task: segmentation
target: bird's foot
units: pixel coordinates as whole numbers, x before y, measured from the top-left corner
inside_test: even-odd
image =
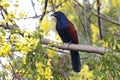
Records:
[[[72,42],[71,40],[68,44],[68,49],[69,47]]]

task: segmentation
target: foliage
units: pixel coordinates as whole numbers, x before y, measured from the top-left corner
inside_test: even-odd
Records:
[[[100,41],[99,35],[99,31],[97,21],[98,16],[95,16],[98,5],[97,6],[96,0],[91,1],[89,5],[87,5],[87,9],[90,9],[87,11],[86,9],[86,17],[87,17],[86,21],[88,26],[87,27],[87,31],[86,31],[84,15],[83,16],[84,10],[82,6],[84,7],[84,3],[77,0],[49,0],[46,12],[46,14],[41,22],[40,20],[39,22],[40,12],[35,10],[40,10],[42,14],[42,12],[46,11],[43,9],[45,0],[35,0],[33,1],[34,5],[33,5],[31,10],[32,10],[30,15],[24,8],[24,10],[20,10],[21,5],[20,5],[22,0],[0,0],[0,11],[1,9],[0,16],[0,60],[1,58],[0,65],[0,78],[4,80],[24,79],[33,80],[68,80],[68,79],[72,80],[76,79],[77,80],[116,80],[120,79],[120,53],[119,55],[120,49],[119,27],[119,26],[112,23],[111,21],[118,21],[118,17],[120,16],[120,1],[118,0],[101,0],[101,16],[111,20],[106,21],[102,18],[101,17],[102,25],[102,30],[104,35],[104,39]],[[81,72],[77,73],[78,74],[74,73],[71,67],[70,59],[69,55],[65,54],[62,54],[59,50],[55,48],[51,48],[49,45],[53,43],[51,43],[46,46],[42,44],[41,43],[41,39],[44,37],[51,37],[52,35],[52,39],[61,42],[60,37],[56,34],[55,29],[55,19],[50,17],[53,7],[51,3],[51,1],[53,1],[55,10],[58,11],[60,10],[64,12],[67,16],[69,20],[71,20],[78,31],[79,40],[80,44],[85,44],[104,47],[107,49],[110,49],[110,51],[106,53],[106,54],[102,56],[93,54],[90,54],[86,59],[82,59],[82,67]],[[35,31],[31,31],[26,29],[21,29],[21,24],[20,26],[19,21],[26,26],[25,24],[30,28],[30,23],[33,24],[36,20],[36,24],[35,25],[31,27],[36,27]],[[7,29],[1,24],[4,22],[7,27],[11,27],[9,25],[15,26],[19,26],[19,28],[15,29]],[[89,53],[81,52],[81,58],[87,55]],[[33,19],[35,21],[33,22],[25,23],[25,21]],[[30,16],[32,15],[31,14],[35,14],[35,15]]]

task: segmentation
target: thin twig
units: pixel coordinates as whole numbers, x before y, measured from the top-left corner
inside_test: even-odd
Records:
[[[88,31],[87,18],[86,14],[87,16],[86,8],[87,10],[87,0],[84,0],[84,22],[86,35],[87,37],[88,45],[90,45],[90,41]]]
[[[31,0],[31,2],[33,9],[35,13],[35,16],[37,16],[37,13],[35,9],[35,2],[34,4],[33,0]]]
[[[35,2],[34,4],[33,0],[31,0],[31,3],[36,17],[37,15],[37,13],[35,7]],[[34,20],[36,24],[37,27],[37,22],[38,21]]]
[[[45,0],[45,3],[43,13],[40,19],[41,22],[42,20],[45,15],[47,7],[48,1],[49,0]]]
[[[55,49],[52,47],[43,46],[45,47],[45,48],[56,51],[61,53],[70,55],[70,53],[62,50]]]
[[[54,5],[53,0],[51,0],[52,7],[54,12],[55,12],[55,8]]]
[[[101,41],[103,38],[101,25],[101,20],[99,16],[98,17],[98,24],[100,37]],[[100,2],[101,1],[97,0],[97,6],[98,4],[97,9],[97,14],[100,15],[101,15],[100,12]]]
[[[114,35],[117,35],[115,36],[120,37],[120,32],[115,32]]]
[[[62,50],[58,50],[51,48],[53,47],[48,47],[44,46],[44,47],[49,49],[52,50],[59,52],[63,54],[71,55],[70,54],[70,52],[66,52]],[[81,60],[84,59],[88,58],[89,56],[88,54],[88,56],[80,58]]]
[[[54,69],[56,66],[56,62],[50,57],[46,54],[45,53],[45,58],[52,60],[51,61],[51,63]],[[58,70],[58,71],[63,77],[68,78],[66,74],[63,70]]]
[[[4,20],[5,20],[4,14],[3,13],[1,8],[1,14]],[[6,26],[9,27],[8,23],[6,23]]]
[[[3,65],[1,66],[7,69],[7,67],[5,65],[4,66],[0,60],[0,64]]]
[[[29,68],[31,64],[29,64],[24,72],[21,76],[23,77],[29,69]]]
[[[96,14],[88,9],[87,10],[87,11],[92,13],[94,15],[101,18],[101,19],[109,22],[120,26],[120,23],[111,19],[106,18],[105,16]],[[84,8],[79,2],[75,0],[75,1],[77,4],[78,5],[82,8],[84,9]]]
[[[12,69],[12,72],[15,76],[15,71],[10,61],[11,60],[8,60],[10,65]],[[14,75],[13,78],[12,80],[14,80]]]
[[[38,18],[42,16],[43,15],[35,15],[37,16],[25,17],[20,19],[29,19],[34,18],[32,19],[37,18]]]
[[[9,19],[11,23],[14,22],[14,26],[17,28],[19,28],[19,27],[13,19]],[[2,9],[7,16],[8,14],[8,13],[6,9],[4,9],[1,5],[0,8]]]

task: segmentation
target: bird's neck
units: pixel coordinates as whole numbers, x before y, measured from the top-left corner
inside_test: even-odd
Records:
[[[59,25],[68,23],[68,19],[66,18],[59,18],[61,19],[57,19],[57,24],[59,24]]]
[[[56,29],[59,33],[59,31],[63,32],[63,30],[68,28],[68,20],[59,20],[61,21],[57,20]]]

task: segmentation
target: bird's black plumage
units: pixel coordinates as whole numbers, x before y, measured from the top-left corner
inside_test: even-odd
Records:
[[[56,29],[59,35],[64,43],[71,43],[78,44],[78,39],[77,32],[74,26],[67,18],[63,12],[60,11],[56,12],[52,15],[56,17],[57,21],[56,25]],[[71,55],[71,59],[73,70],[76,72],[80,72],[81,68],[80,56],[79,55],[78,51],[76,51],[70,50]]]

